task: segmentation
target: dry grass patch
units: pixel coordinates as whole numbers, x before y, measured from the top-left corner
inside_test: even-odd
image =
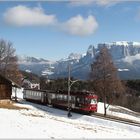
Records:
[[[0,108],[10,109],[14,109],[18,110],[23,109],[27,109],[28,111],[28,108],[24,107],[20,107],[15,105],[15,102],[14,102],[10,100],[0,100]]]

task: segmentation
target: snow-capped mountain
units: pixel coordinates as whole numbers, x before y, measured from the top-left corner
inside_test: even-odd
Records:
[[[121,42],[106,43],[102,44],[98,44],[98,48],[100,49],[101,47],[105,46],[109,49],[111,54],[112,54],[113,59],[121,59],[126,57],[135,56],[135,55],[140,53],[140,43],[138,42],[133,42],[119,41]]]
[[[65,77],[68,75],[68,66],[70,63],[71,67],[71,76],[81,79],[89,79],[89,75],[91,68],[91,64],[93,61],[95,57],[100,50],[104,46],[108,48],[112,56],[114,62],[122,79],[131,79],[140,78],[140,42],[116,41],[118,42],[106,43],[102,43],[98,44],[95,48],[93,45],[90,45],[86,53],[84,54],[71,53],[67,58],[59,60],[60,61],[52,62],[47,60],[41,59],[31,58],[33,57],[27,58],[22,60],[20,64],[20,68],[25,70],[26,69],[31,70],[31,71],[41,75],[50,75],[50,78]]]
[[[104,46],[106,46],[109,50],[112,56],[113,60],[115,64],[118,69],[120,77],[124,79],[135,79],[140,78],[140,42],[136,42],[120,41],[116,41],[118,42],[106,43],[98,44],[98,46],[97,50],[99,50]]]
[[[30,72],[40,75],[38,76],[44,75],[48,75],[53,74],[54,66],[56,62],[51,61],[43,59],[44,58],[38,58],[26,56],[18,56],[18,60],[20,61],[18,61],[20,69],[26,71],[26,72]]]
[[[96,47],[95,47],[92,45],[90,45],[85,55],[81,55],[80,59],[65,61],[65,66],[64,68],[63,65],[64,62],[60,61],[59,62],[59,67],[56,67],[55,70],[55,75],[56,77],[61,75],[66,76],[66,75],[68,72],[68,71],[67,67],[69,62],[72,61],[71,66],[71,75],[77,78],[82,79],[88,79],[91,68],[91,64],[93,61],[95,57],[94,57],[100,50],[104,46],[108,48],[112,56],[113,60],[115,64],[118,69],[119,74],[122,79],[131,79],[140,78],[140,43],[138,42],[119,41],[115,42],[109,43],[101,43]],[[73,62],[74,61],[74,64]],[[62,69],[63,68],[63,71]]]
[[[41,64],[45,63],[43,64],[50,63],[54,63],[52,61],[46,60],[42,58],[38,58],[26,56],[18,56],[19,63],[22,64],[28,65],[29,64],[34,64],[43,63]]]

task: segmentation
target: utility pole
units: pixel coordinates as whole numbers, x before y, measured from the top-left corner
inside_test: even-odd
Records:
[[[72,116],[71,112],[71,108],[70,97],[71,86],[76,82],[80,80],[76,80],[72,81],[71,79],[70,72],[71,69],[70,64],[69,62],[68,69],[68,112],[67,116],[70,117]]]
[[[67,116],[69,117],[73,116],[72,115],[70,111],[71,109],[70,102],[70,87],[71,89],[70,81],[71,83],[70,76],[70,64],[69,62],[68,69],[68,112]]]

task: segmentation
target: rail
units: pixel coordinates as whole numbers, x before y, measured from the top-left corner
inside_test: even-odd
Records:
[[[95,113],[90,116],[97,117],[103,119],[104,119],[117,122],[131,125],[140,127],[140,123],[129,119],[126,119],[119,117],[108,115],[104,116],[104,115],[99,113]]]

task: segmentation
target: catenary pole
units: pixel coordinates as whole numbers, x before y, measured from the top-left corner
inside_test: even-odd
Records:
[[[71,83],[70,74],[70,64],[69,62],[68,69],[68,112],[67,116],[69,117],[73,116],[72,115],[70,111],[71,110],[70,103],[70,87],[71,89],[70,81]]]

